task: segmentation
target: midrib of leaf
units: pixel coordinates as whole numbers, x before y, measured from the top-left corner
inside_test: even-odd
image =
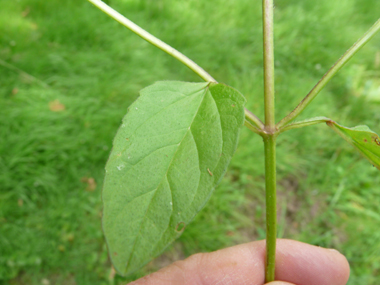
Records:
[[[199,112],[199,110],[202,105],[209,90],[209,84],[205,88],[202,101],[200,103],[196,112],[191,121],[191,123],[180,142],[169,164],[166,172],[163,178],[155,189],[149,192],[155,191],[159,188],[164,180],[165,179],[167,180],[169,187],[171,196],[172,208],[170,217],[166,230],[162,231],[160,239],[157,239],[156,245],[158,244],[162,238],[163,235],[168,229],[173,216],[173,197],[170,183],[167,177],[169,170],[172,166],[173,161],[177,154],[179,148],[189,131],[194,138],[194,136],[191,130],[192,125]],[[157,192],[155,192],[152,196],[144,214],[143,220],[140,224],[138,232],[133,243],[132,249],[128,260],[126,268],[124,272],[125,272],[129,269],[131,259],[132,259],[135,248],[137,241],[138,236],[140,235],[141,231],[142,224],[146,221],[148,211],[151,205],[151,203]],[[198,156],[198,161],[200,161],[199,156],[199,150],[195,139],[194,141]],[[197,191],[193,197],[193,201],[199,189],[199,185],[200,177],[198,181]],[[174,103],[167,106],[159,112],[155,113],[155,115],[159,113]],[[152,116],[137,128],[139,128],[149,120]],[[216,106],[217,106],[214,98],[211,92],[210,93],[214,101]],[[187,96],[191,96],[200,90],[192,93]],[[220,119],[219,109],[218,108],[219,121]],[[178,102],[183,99],[175,101]],[[134,133],[136,133],[137,127]],[[220,160],[219,157],[218,164]]]
[[[140,124],[138,128],[136,128],[131,136],[132,137],[134,136],[138,129],[148,122],[151,118],[157,115],[162,112],[167,108],[172,105],[179,102],[184,99],[190,97],[196,93],[203,89],[203,88],[200,89],[191,93],[190,92],[188,96],[184,95],[181,95],[185,97],[186,98],[182,98],[173,102],[162,109],[159,112],[155,113],[142,123]],[[128,172],[132,170],[139,163],[150,156],[150,155],[159,150],[170,146],[177,145],[179,146],[182,142],[187,133],[187,131],[184,135],[184,136],[180,142],[175,144],[163,146],[154,150],[147,155],[140,159],[140,160],[133,164],[128,161],[122,160],[125,163],[132,165],[133,166],[127,170],[123,175],[124,176],[128,174]],[[155,189],[151,190],[133,198],[131,201],[120,210],[119,214],[134,200],[148,193],[150,193],[158,189],[158,187],[162,184],[160,183]],[[202,104],[203,100],[202,100],[192,120],[191,121],[193,122],[195,118],[199,111],[199,109]],[[206,94],[208,89],[208,85],[205,89],[204,94]],[[130,145],[123,150],[120,152],[125,152],[126,149],[130,147]],[[191,123],[189,127],[185,128],[188,129],[191,127]],[[115,217],[115,222],[117,222],[116,219],[118,216]],[[174,158],[177,151],[176,151],[173,157]],[[172,162],[172,159],[169,164],[169,166]],[[180,129],[178,130],[184,130],[182,129],[184,128]],[[149,206],[146,208],[149,209]],[[152,198],[153,199],[154,195]]]
[[[212,92],[210,91],[211,96],[214,101],[216,107],[218,111],[219,120],[221,127],[222,134],[222,138],[223,138],[223,133],[222,122],[220,114],[220,110],[216,101],[214,97]],[[200,178],[198,181],[197,190],[192,199],[191,203],[189,203],[189,206],[183,211],[185,211],[190,207],[191,207],[194,200],[199,190],[199,188]],[[171,215],[170,218],[168,225],[166,229],[161,236],[162,239],[162,237],[167,231],[169,227],[169,226],[173,220],[173,215]],[[198,161],[200,161],[199,151],[198,146],[195,139],[194,140],[194,141],[198,155]],[[212,190],[211,192],[210,190],[210,196],[215,187],[215,186],[220,180],[223,176],[222,174],[218,181],[215,182],[215,179],[214,182],[214,186]],[[219,165],[221,158],[220,156],[218,160],[214,169],[218,169],[217,168]],[[222,150],[223,150],[224,144],[224,139],[222,139]],[[170,188],[171,186],[168,179],[167,179],[169,187]],[[194,137],[190,127],[190,132],[191,132],[193,139]],[[195,213],[194,213],[193,217],[197,214]],[[160,240],[156,243],[157,244]],[[220,101],[222,100],[217,100]]]
[[[222,122],[220,114],[220,110],[218,105],[213,95],[212,97],[215,103],[216,107],[218,111],[219,119],[221,127],[222,137],[222,148],[221,148],[223,152],[224,144],[224,135],[223,131]],[[220,161],[222,156],[220,156],[216,165],[215,169],[218,168]],[[222,176],[218,179],[220,179],[224,176],[222,175],[220,175]],[[218,183],[218,182],[219,181],[215,182]],[[215,189],[215,186],[214,187]]]
[[[220,125],[222,124],[219,108],[214,97],[210,91],[211,97],[211,98],[212,98],[218,111],[217,113],[218,113]],[[191,204],[190,202],[189,205],[186,209],[186,210],[191,206],[193,202],[195,197],[196,197],[199,190],[199,182],[198,185],[197,190],[195,194],[192,198]],[[200,161],[199,150],[198,146],[195,139],[194,140],[195,144],[198,155],[198,161]],[[223,129],[221,125],[222,139],[222,147],[221,149],[223,150],[224,143],[223,136]],[[221,157],[220,155],[219,158],[216,164],[215,169],[218,167]],[[190,131],[194,139],[194,135],[192,132],[190,127]],[[194,217],[196,214],[195,212]],[[215,187],[216,186],[212,187],[215,188]]]

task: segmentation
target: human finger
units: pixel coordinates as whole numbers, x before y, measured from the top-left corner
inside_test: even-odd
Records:
[[[283,240],[278,240],[278,244],[276,254],[276,269],[275,274],[277,280],[285,281],[301,285],[322,285],[326,284],[337,285],[345,285],[348,280],[350,271],[347,259],[341,254],[335,250],[323,248],[292,240],[281,239]]]
[[[131,283],[131,285],[146,285],[153,284],[157,285],[170,284],[196,285],[200,284],[204,285],[209,284],[238,284],[263,285],[265,277],[264,275],[265,265],[265,241],[257,241],[228,248],[210,253],[202,253],[194,255],[183,261],[179,261],[157,272]],[[342,285],[346,284],[349,274],[349,266],[344,256],[337,252],[299,242],[289,240],[277,239],[276,276],[276,280],[280,280],[299,285]]]
[[[265,283],[265,285],[294,285],[296,284],[282,281],[272,281],[274,282]]]

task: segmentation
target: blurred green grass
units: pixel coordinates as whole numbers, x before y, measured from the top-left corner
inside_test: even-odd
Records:
[[[110,277],[111,269],[101,230],[101,188],[105,165],[115,133],[129,105],[138,95],[139,90],[159,80],[200,81],[197,76],[170,57],[146,43],[84,1],[1,0],[0,16],[0,284],[122,284],[178,259],[200,251],[210,251],[235,244],[264,238],[264,189],[262,144],[260,138],[243,129],[239,146],[228,173],[205,208],[187,228],[182,237],[161,256],[130,278]],[[348,257],[352,270],[349,284],[377,284],[380,274],[380,174],[324,125],[284,133],[279,139],[278,153],[279,199],[279,235],[321,246],[337,248]],[[260,1],[238,0],[234,1],[114,0],[107,0],[109,4],[138,24],[196,61],[215,78],[240,90],[248,99],[248,108],[262,118],[262,62]],[[276,2],[275,19],[277,118],[284,116],[299,102],[332,64],[379,16],[380,4],[379,0],[321,0],[316,3],[311,1],[281,0]],[[380,37],[376,36],[328,85],[302,117],[325,115],[347,126],[366,124],[379,134],[380,112]]]

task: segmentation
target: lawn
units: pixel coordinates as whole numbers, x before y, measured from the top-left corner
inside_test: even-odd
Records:
[[[130,277],[113,276],[101,228],[101,191],[105,164],[112,146],[112,140],[129,105],[137,98],[139,90],[159,80],[202,81],[195,74],[172,58],[148,44],[103,14],[85,0],[28,0],[0,1],[0,284],[124,284],[172,262],[197,252],[205,252],[265,237],[263,146],[260,137],[244,129],[241,135],[239,146],[225,177],[206,206],[187,228],[182,236],[164,254]],[[339,250],[348,257],[351,267],[350,284],[377,284],[380,277],[380,173],[324,124],[283,133],[278,140],[278,196],[279,236]],[[172,0],[108,0],[107,3],[152,33],[193,59],[219,81],[235,87],[247,97],[247,108],[263,118],[262,80],[261,1],[243,0],[184,1]],[[380,17],[380,2],[376,0],[323,0],[317,1],[275,0],[276,118],[280,119],[294,107],[338,58]],[[346,126],[366,125],[380,134],[380,35],[377,35],[328,85],[302,117],[327,116]]]

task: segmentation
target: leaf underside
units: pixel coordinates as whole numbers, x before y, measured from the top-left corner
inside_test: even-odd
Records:
[[[363,156],[371,162],[374,166],[380,170],[380,140],[378,135],[366,126],[359,126],[352,128],[348,128],[340,125],[332,121],[328,121],[327,124],[329,126],[344,139],[357,149]]]
[[[154,84],[142,90],[138,99],[131,105],[113,142],[113,148],[106,166],[106,173],[103,190],[103,228],[114,268],[121,274],[127,275],[137,270],[159,254],[182,233],[185,227],[203,207],[209,198],[213,190],[224,174],[237,145],[240,129],[244,122],[244,97],[236,90],[223,84],[209,83],[191,83],[171,81],[163,81]]]

